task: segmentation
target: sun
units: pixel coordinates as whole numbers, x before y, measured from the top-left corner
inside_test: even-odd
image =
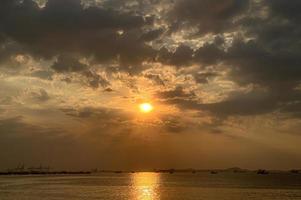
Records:
[[[148,113],[152,111],[154,109],[152,105],[149,103],[143,103],[139,105],[139,107],[140,111],[144,113]]]

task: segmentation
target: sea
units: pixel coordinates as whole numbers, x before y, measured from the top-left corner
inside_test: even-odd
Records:
[[[63,175],[40,176],[0,176],[0,200],[301,200],[301,174],[277,173],[261,175],[253,172],[243,173],[224,173],[212,174],[208,172],[200,172],[196,173],[175,173],[171,174],[165,173],[103,173],[87,175]]]

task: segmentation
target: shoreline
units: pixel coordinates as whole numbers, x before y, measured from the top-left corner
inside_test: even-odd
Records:
[[[255,173],[260,175],[275,174],[301,174],[301,170],[266,170],[262,169],[254,170],[225,170],[221,169],[217,170],[218,169],[212,170],[182,170],[168,169],[170,170],[138,171],[118,171],[110,170],[88,171],[16,171],[0,172],[0,176],[18,176],[39,175],[80,175],[101,174],[118,174],[139,173],[160,173],[164,174],[185,173],[190,173],[194,174],[199,173],[208,173],[212,174],[227,173],[235,173],[233,174],[242,173]]]
[[[79,175],[88,174],[92,174],[92,172],[86,171],[71,172],[67,171],[56,171],[52,172],[0,172],[0,176],[11,176],[16,175],[20,176],[33,175]]]

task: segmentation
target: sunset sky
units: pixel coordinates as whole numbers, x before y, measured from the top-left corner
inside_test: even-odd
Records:
[[[225,168],[229,167],[282,169],[301,168],[301,0],[67,0],[0,0],[0,170],[16,167],[20,163],[30,166],[48,165],[55,169],[126,169],[143,170],[157,168]]]

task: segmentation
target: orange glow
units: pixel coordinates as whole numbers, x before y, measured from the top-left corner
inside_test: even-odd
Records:
[[[138,200],[158,200],[160,199],[159,192],[159,182],[160,174],[152,173],[136,173],[132,175],[132,185],[134,186],[133,189],[133,199]]]
[[[143,103],[139,105],[139,107],[140,111],[144,113],[148,113],[152,111],[154,109],[152,105],[149,103]]]

